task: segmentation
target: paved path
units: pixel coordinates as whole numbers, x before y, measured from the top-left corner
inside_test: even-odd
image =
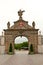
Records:
[[[4,56],[6,56],[3,60],[6,59],[7,56],[7,60],[3,62],[2,60],[2,62],[4,63],[0,64],[1,65],[43,65],[43,54],[40,54],[30,55],[23,53],[24,54],[20,53],[21,54],[17,53],[14,55],[9,55],[11,56],[7,55]]]

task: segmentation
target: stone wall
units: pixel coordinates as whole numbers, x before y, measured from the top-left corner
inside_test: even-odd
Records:
[[[43,45],[38,45],[38,53],[43,53]]]
[[[5,46],[0,46],[0,54],[5,54]]]
[[[0,54],[5,54],[5,49],[4,40],[4,36],[0,36]]]

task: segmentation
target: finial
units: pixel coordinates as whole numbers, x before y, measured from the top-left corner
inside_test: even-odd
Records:
[[[33,28],[35,28],[35,24],[34,20],[32,24]]]
[[[9,30],[10,27],[10,22],[8,20],[7,26]]]
[[[22,19],[23,12],[26,12],[24,10],[22,11],[20,10],[18,11],[19,19]]]
[[[2,31],[2,35],[3,37],[3,33]]]
[[[41,31],[39,31],[39,35],[41,35]]]

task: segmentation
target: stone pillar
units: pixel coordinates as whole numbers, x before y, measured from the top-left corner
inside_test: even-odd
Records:
[[[6,35],[5,38],[5,53],[7,53],[8,55],[9,51],[10,43],[12,44],[13,52],[12,52],[14,55],[14,47],[12,35]]]
[[[30,48],[31,42],[29,40],[29,54],[30,52]]]
[[[29,54],[30,52],[30,46],[32,43],[31,37],[29,37]]]
[[[29,42],[29,49],[31,44],[33,45],[33,47],[34,53],[38,53],[38,35],[36,34],[37,35],[33,34],[32,34],[29,39],[30,39]]]
[[[15,54],[14,47],[14,41],[12,41],[12,42],[13,54]]]
[[[15,37],[13,40],[13,44],[15,44]],[[15,53],[15,47],[14,49],[14,55]],[[13,46],[14,48],[14,45]]]
[[[39,53],[38,52],[38,46],[39,45],[35,44],[34,51],[35,54]]]
[[[34,53],[38,53],[38,35],[35,35],[34,38]]]

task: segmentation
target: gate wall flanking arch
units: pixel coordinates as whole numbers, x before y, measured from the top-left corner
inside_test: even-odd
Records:
[[[14,50],[14,39],[18,36],[25,36],[29,41],[29,47],[31,43],[32,45],[33,43],[34,53],[38,53],[38,29],[35,29],[35,22],[33,20],[32,26],[28,25],[28,22],[23,20],[22,18],[22,14],[21,17],[19,14],[19,21],[18,19],[15,23],[14,21],[14,25],[10,27],[10,22],[7,23],[7,25],[8,29],[4,29],[5,42],[5,53],[9,53],[9,47],[10,43],[12,43],[13,51],[13,53],[15,53]],[[21,14],[22,10],[21,12],[19,10],[20,15]]]

